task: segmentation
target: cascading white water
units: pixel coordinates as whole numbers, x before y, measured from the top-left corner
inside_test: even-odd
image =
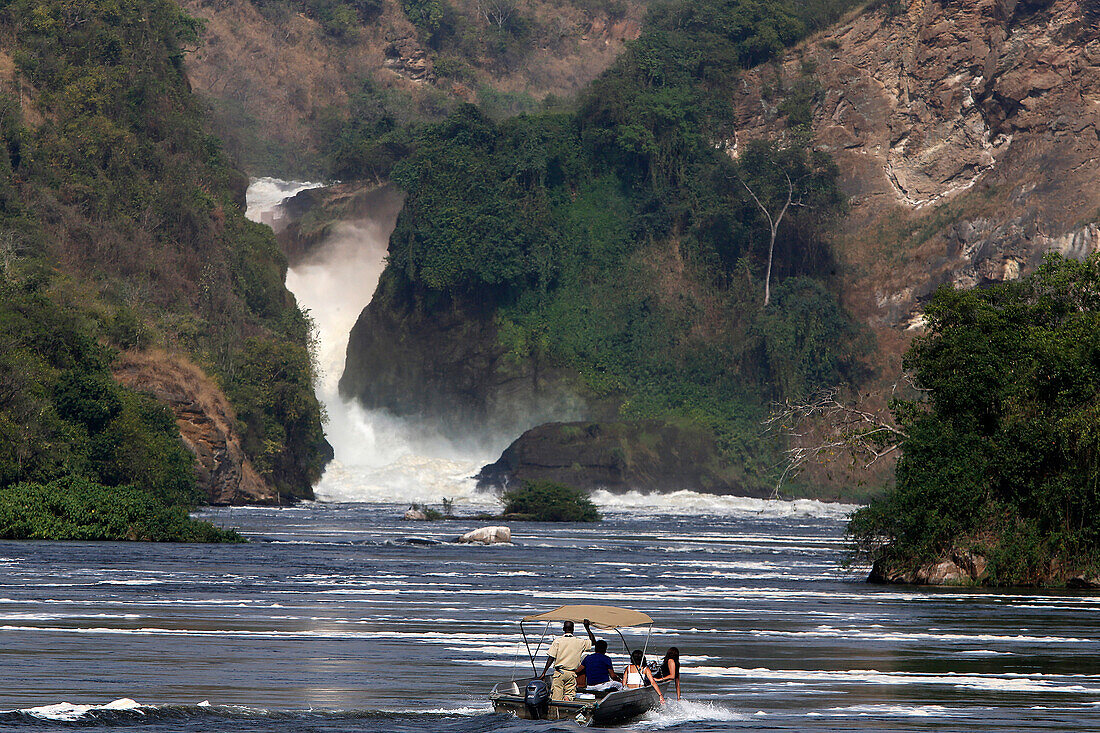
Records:
[[[462,446],[421,424],[413,425],[380,411],[371,411],[339,396],[338,385],[343,369],[350,332],[364,307],[369,303],[385,264],[388,242],[398,213],[395,209],[374,211],[372,216],[339,224],[306,260],[288,271],[286,285],[313,320],[317,331],[320,374],[317,394],[327,413],[325,432],[336,454],[314,492],[319,500],[336,502],[439,503],[445,496],[467,506],[494,508],[494,497],[477,491],[473,475],[484,465],[496,459],[507,443],[479,448]],[[712,496],[683,490],[664,494],[616,493],[595,491],[592,499],[605,510],[638,514],[697,514],[842,517],[855,507],[804,500],[793,502]],[[253,180],[247,192],[247,217],[280,229],[284,226],[278,208],[287,197],[322,184],[263,178]]]
[[[388,242],[398,212],[380,210],[373,216],[342,223],[305,260],[288,271],[286,285],[313,320],[318,341],[319,382],[318,395],[327,412],[326,436],[334,448],[335,458],[314,490],[318,499],[326,501],[438,503],[444,496],[465,504],[490,504],[493,498],[477,491],[472,475],[497,456],[473,454],[420,427],[414,430],[404,421],[380,411],[370,411],[338,395],[338,383],[343,370],[349,334],[364,307],[370,302],[384,265]],[[248,189],[248,218],[278,226],[278,207],[285,199],[316,184],[263,178],[254,180]]]

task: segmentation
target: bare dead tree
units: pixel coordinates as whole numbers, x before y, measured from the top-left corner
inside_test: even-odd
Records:
[[[773,215],[743,178],[738,176],[739,181],[752,198],[763,213],[769,223],[770,237],[765,282],[765,292],[764,307],[770,303],[770,277],[773,263],[774,249],[778,229],[790,206],[802,206],[801,198],[795,200],[794,195],[794,183],[788,174],[784,171],[784,176],[788,185],[787,190],[787,197],[777,215]]]
[[[771,415],[764,423],[768,432],[780,432],[788,438],[790,446],[785,452],[784,470],[776,485],[776,495],[787,480],[796,475],[809,461],[834,459],[839,455],[847,454],[853,463],[866,469],[898,451],[908,434],[897,425],[889,411],[875,410],[865,406],[870,399],[884,396],[871,394],[859,396],[852,405],[841,400],[839,387],[834,387],[820,392],[805,401],[776,403]],[[907,375],[903,380],[911,389],[916,389]],[[891,390],[891,397],[897,392],[900,383],[895,383]]]
[[[499,28],[503,28],[504,25],[516,10],[516,0],[478,0],[477,7],[478,14],[485,19],[486,23],[495,25]]]

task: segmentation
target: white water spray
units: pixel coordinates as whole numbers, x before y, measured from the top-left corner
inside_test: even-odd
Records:
[[[336,456],[315,488],[315,495],[322,501],[438,503],[444,496],[465,504],[483,505],[492,503],[492,497],[478,493],[472,476],[495,456],[475,455],[461,450],[443,436],[412,427],[404,421],[380,411],[368,411],[353,400],[343,400],[338,393],[339,380],[342,375],[350,331],[373,294],[384,266],[389,237],[395,224],[400,202],[394,199],[362,219],[340,223],[308,257],[287,272],[286,285],[314,321],[318,343],[319,381],[317,394],[327,413],[326,434]],[[276,226],[280,223],[279,206],[287,197],[318,184],[263,179],[254,180],[248,191],[248,218]]]

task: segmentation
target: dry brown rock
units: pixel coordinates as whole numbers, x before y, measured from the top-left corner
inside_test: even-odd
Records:
[[[195,457],[195,470],[198,482],[211,504],[280,504],[280,497],[277,491],[263,480],[246,456],[235,428],[236,416],[221,389],[195,365],[182,356],[161,351],[123,352],[111,367],[117,381],[134,390],[149,394],[168,405],[175,416],[183,442]]]
[[[738,126],[732,154],[749,139],[789,134],[778,110],[783,92],[768,98],[765,91],[787,88],[809,67],[822,90],[813,121],[814,146],[833,155],[842,172],[842,186],[852,198],[852,210],[838,244],[859,280],[849,281],[850,301],[866,302],[864,313],[872,323],[903,327],[915,322],[921,303],[941,282],[970,287],[1019,277],[1035,267],[1048,250],[1081,257],[1097,250],[1096,222],[1100,217],[1100,46],[1095,3],[1078,0],[971,0],[931,0],[914,4],[911,13],[890,18],[880,12],[859,13],[794,49],[778,66],[768,65],[745,74],[733,102]]]

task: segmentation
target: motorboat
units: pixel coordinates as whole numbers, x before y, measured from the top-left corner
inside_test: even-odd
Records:
[[[661,697],[654,683],[647,681],[640,687],[597,692],[580,686],[573,700],[551,700],[549,683],[538,675],[536,661],[552,622],[572,621],[579,626],[586,618],[594,628],[616,631],[622,642],[629,660],[632,650],[621,628],[646,627],[645,641],[642,646],[643,656],[647,648],[653,621],[647,614],[633,610],[601,605],[567,605],[542,613],[526,616],[519,623],[534,676],[513,679],[495,684],[488,695],[495,711],[530,720],[556,720],[571,719],[584,726],[610,726],[628,722],[661,705]],[[542,623],[546,624],[537,645],[532,649],[525,623]]]

